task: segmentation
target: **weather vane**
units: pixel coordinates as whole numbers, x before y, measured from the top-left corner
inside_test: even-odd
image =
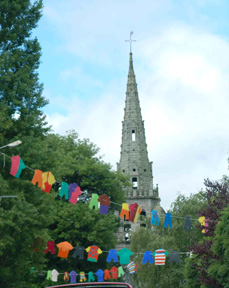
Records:
[[[132,47],[131,43],[134,42],[136,42],[136,40],[132,40],[131,37],[133,35],[133,31],[131,31],[130,34],[130,39],[129,40],[125,40],[125,42],[129,42],[130,44],[130,53],[132,53]]]

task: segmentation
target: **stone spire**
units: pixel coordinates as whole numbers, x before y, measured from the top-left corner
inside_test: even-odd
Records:
[[[151,211],[160,203],[160,199],[158,196],[158,188],[153,189],[153,181],[152,162],[149,161],[148,156],[145,134],[144,122],[142,119],[140,104],[138,95],[137,86],[133,65],[133,58],[132,53],[130,53],[128,77],[124,112],[124,119],[122,122],[122,139],[120,161],[117,165],[117,168],[124,174],[129,175],[132,186],[126,190],[127,202],[130,204],[136,202],[146,211]]]

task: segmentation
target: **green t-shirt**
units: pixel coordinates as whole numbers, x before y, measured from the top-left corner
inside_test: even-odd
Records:
[[[117,252],[117,256],[118,254],[120,261],[119,259],[120,264],[129,264],[130,260],[130,256],[133,255],[133,252],[127,248],[124,248],[120,250]]]

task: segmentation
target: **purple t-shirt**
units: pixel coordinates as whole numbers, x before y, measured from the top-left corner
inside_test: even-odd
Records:
[[[78,274],[74,271],[71,271],[69,274],[69,275],[71,278],[71,283],[76,283],[76,278]]]

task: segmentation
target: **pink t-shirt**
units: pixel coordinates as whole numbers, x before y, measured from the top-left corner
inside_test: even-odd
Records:
[[[15,176],[18,170],[20,163],[20,156],[15,156],[11,157],[11,164],[12,162],[10,173],[12,176]]]
[[[70,197],[69,202],[73,204],[76,204],[77,202],[78,197],[81,195],[81,190],[79,186],[77,186],[73,192],[72,191],[71,196],[69,195]]]

